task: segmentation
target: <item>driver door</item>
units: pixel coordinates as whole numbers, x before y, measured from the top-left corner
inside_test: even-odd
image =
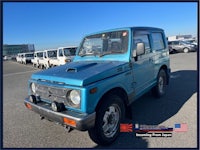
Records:
[[[139,56],[137,56],[132,59],[132,63],[133,67],[132,66],[134,85],[134,89],[136,98],[143,94],[148,87],[151,80],[153,76],[154,71],[152,67],[153,67],[152,59],[153,55],[150,43],[150,34],[145,32],[146,33],[138,33],[136,32],[133,36],[133,44],[132,42],[133,48],[133,54],[135,50],[136,52],[136,44],[140,42],[143,42],[145,45],[145,54],[143,54]]]

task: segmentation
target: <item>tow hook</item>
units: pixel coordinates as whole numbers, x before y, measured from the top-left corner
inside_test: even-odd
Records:
[[[70,132],[73,130],[70,126],[64,125],[65,132],[66,130],[68,134]]]

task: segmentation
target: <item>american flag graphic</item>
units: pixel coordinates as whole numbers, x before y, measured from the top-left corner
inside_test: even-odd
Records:
[[[175,124],[174,126],[174,130],[172,131],[179,132],[185,132],[189,129],[188,128],[186,123],[181,123],[183,124]]]

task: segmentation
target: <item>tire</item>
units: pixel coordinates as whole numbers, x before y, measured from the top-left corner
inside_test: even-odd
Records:
[[[103,103],[98,108],[96,112],[96,117],[95,126],[92,128],[88,130],[89,135],[92,140],[96,143],[100,145],[108,145],[115,141],[120,131],[120,122],[123,121],[125,114],[125,108],[124,104],[122,100],[119,96],[111,94],[103,99]]]
[[[156,85],[152,90],[153,95],[157,98],[159,98],[164,95],[165,95],[166,91],[167,80],[167,76],[165,70],[161,69],[158,74],[157,80],[157,84]]]
[[[48,67],[49,66],[45,65],[45,69],[48,69]]]
[[[189,51],[189,49],[188,48],[184,48],[183,51],[184,53],[188,53]]]

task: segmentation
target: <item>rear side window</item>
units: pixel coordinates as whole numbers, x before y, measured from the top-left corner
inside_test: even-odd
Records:
[[[156,50],[161,50],[165,48],[164,42],[163,38],[162,33],[152,33],[153,45],[153,49]]]

